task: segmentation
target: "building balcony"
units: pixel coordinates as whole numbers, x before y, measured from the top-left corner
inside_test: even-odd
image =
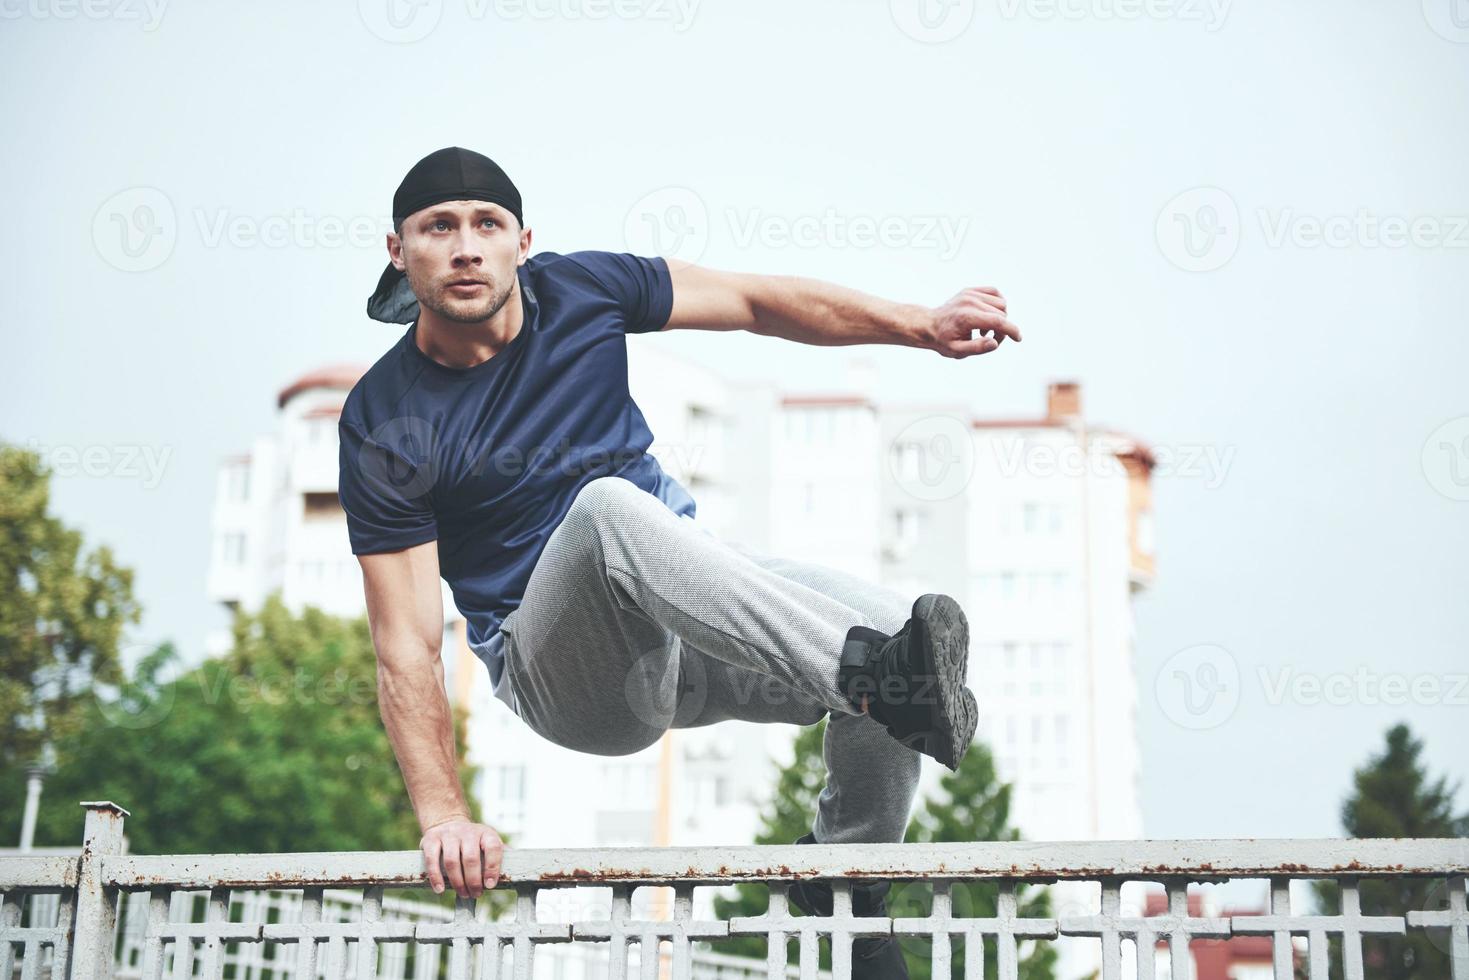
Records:
[[[558,959],[558,976],[628,977],[631,955],[641,977],[817,977],[819,943],[831,943],[831,978],[849,977],[853,937],[898,934],[909,952],[931,958],[932,976],[948,976],[957,949],[993,949],[1001,979],[1016,980],[1018,960],[1038,943],[1089,942],[1099,954],[1102,978],[1195,977],[1194,946],[1245,937],[1267,957],[1263,975],[1292,980],[1301,969],[1314,980],[1327,980],[1332,946],[1339,947],[1342,976],[1355,980],[1380,972],[1364,954],[1365,942],[1425,931],[1451,961],[1453,978],[1469,977],[1469,912],[1466,908],[1469,839],[1169,841],[632,848],[506,849],[499,886],[478,899],[457,898],[453,907],[385,898],[385,888],[427,888],[419,851],[131,856],[123,852],[123,810],[110,803],[89,803],[83,845],[77,854],[40,853],[0,857],[0,956],[8,979],[18,958],[24,980],[189,977],[258,977],[264,964],[278,977],[389,977],[402,980],[440,976],[441,964],[451,978],[531,977],[537,958]],[[1191,899],[1189,885],[1243,879],[1268,881],[1269,907],[1259,915],[1207,915]],[[1363,912],[1359,887],[1374,878],[1434,880],[1442,900],[1433,908]],[[769,891],[766,911],[724,920],[698,914],[697,890],[751,882]],[[895,917],[853,917],[850,882],[878,876],[926,893],[926,902],[888,900]],[[1063,902],[1044,917],[1024,914],[1016,895],[1023,886],[1089,882],[1101,898],[1090,907]],[[829,881],[836,897],[830,916],[794,916],[786,896],[792,882]],[[1332,881],[1340,887],[1340,910],[1325,913],[1304,907],[1290,885],[1310,879]],[[763,961],[714,955],[703,944],[736,936],[763,937],[770,953]],[[955,887],[977,881],[995,888],[992,914],[974,915]],[[1138,910],[1124,905],[1123,894],[1140,886],[1160,887],[1162,894]],[[586,891],[609,894],[604,904],[576,899]],[[786,962],[791,939],[799,962]]]

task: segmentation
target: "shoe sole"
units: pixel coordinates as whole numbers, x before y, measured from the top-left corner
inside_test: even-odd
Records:
[[[925,594],[914,603],[913,617],[926,643],[920,642],[917,649],[929,658],[929,662],[918,664],[915,673],[934,676],[938,704],[931,729],[911,734],[899,740],[903,744],[932,757],[952,770],[957,770],[972,741],[977,725],[977,702],[966,684],[969,637],[967,619],[956,600],[944,594]]]

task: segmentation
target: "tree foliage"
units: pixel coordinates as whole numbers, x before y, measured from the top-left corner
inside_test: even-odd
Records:
[[[50,477],[36,453],[0,445],[0,772],[6,774],[0,792],[0,812],[10,812],[18,786],[23,793],[26,767],[43,759],[47,742],[75,737],[82,727],[92,685],[120,680],[119,649],[125,625],[138,622],[141,612],[132,595],[133,572],[117,564],[105,545],[84,553],[82,535],[50,513]]]
[[[109,798],[132,812],[124,827],[133,853],[190,853],[416,849],[421,835],[380,715],[376,694],[376,660],[365,618],[340,619],[310,607],[297,617],[273,595],[257,614],[237,613],[233,623],[233,648],[226,654],[164,680],[165,671],[179,664],[175,649],[166,643],[141,660],[126,684],[85,700],[83,724],[56,742],[57,771],[47,779],[36,837],[37,845],[79,845],[84,815],[77,801]],[[466,717],[458,710],[454,730],[461,781],[468,787],[474,774],[464,762]],[[7,835],[20,819],[8,806],[2,819]]]
[[[991,753],[982,743],[972,745],[958,771],[944,774],[936,795],[922,803],[905,836],[907,842],[952,842],[1020,839],[1017,830],[1009,825],[1011,786],[998,780]],[[826,774],[822,752],[825,719],[802,730],[795,739],[793,760],[778,772],[776,789],[764,813],[755,844],[790,844],[811,829]],[[932,889],[926,884],[894,882],[887,896],[889,914],[899,917],[922,917],[931,911]],[[763,914],[769,904],[764,886],[739,883],[733,897],[715,897],[715,914],[722,919]],[[994,916],[998,897],[996,885],[959,884],[951,890],[954,915]],[[1021,980],[1047,980],[1054,975],[1055,951],[1045,944],[1022,950]],[[912,936],[901,939],[912,980],[929,980],[931,942],[925,937]],[[719,952],[764,959],[766,940],[757,936],[742,936],[713,944]],[[1049,896],[1041,889],[1023,889],[1016,895],[1021,916],[1049,916]],[[986,948],[986,975],[997,975],[993,944]],[[957,942],[952,951],[954,970],[963,971],[964,950]],[[823,942],[822,969],[830,969],[829,945]],[[793,943],[789,962],[796,962]]]
[[[1432,779],[1420,759],[1423,745],[1403,723],[1387,731],[1384,749],[1355,771],[1352,792],[1343,803],[1341,817],[1344,831],[1352,838],[1441,838],[1469,836],[1469,814],[1456,815],[1453,811],[1457,788],[1441,777]],[[1361,942],[1367,974],[1389,980],[1436,980],[1450,975],[1447,931],[1411,929],[1403,936],[1366,935]],[[1444,909],[1447,902],[1445,879],[1392,878],[1361,880],[1358,888],[1363,915],[1400,915],[1409,910]],[[1340,890],[1334,882],[1321,882],[1316,892],[1324,908],[1334,911],[1340,909]],[[1341,976],[1341,940],[1333,938],[1331,953],[1333,976]]]

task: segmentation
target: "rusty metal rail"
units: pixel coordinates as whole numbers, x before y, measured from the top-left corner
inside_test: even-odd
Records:
[[[384,888],[426,886],[418,851],[140,856],[121,854],[122,808],[90,802],[82,856],[0,856],[0,980],[8,980],[19,950],[22,980],[42,980],[43,951],[51,948],[50,980],[110,980],[119,896],[136,892],[149,896],[139,972],[142,980],[189,979],[199,956],[203,980],[222,980],[227,945],[291,945],[293,976],[367,980],[381,976],[378,954],[394,943],[434,947],[448,956],[449,980],[530,978],[538,948],[593,943],[609,953],[596,975],[622,980],[635,950],[641,977],[652,980],[667,966],[676,979],[735,975],[728,957],[701,956],[696,943],[744,935],[766,937],[769,953],[764,965],[749,961],[749,976],[787,977],[787,941],[798,941],[800,978],[816,978],[820,941],[830,942],[833,977],[848,977],[853,937],[892,934],[927,938],[933,976],[949,976],[955,941],[970,951],[993,948],[1002,980],[1016,980],[1020,956],[1028,944],[1078,936],[1098,945],[1103,980],[1119,980],[1125,972],[1151,980],[1160,946],[1174,977],[1192,976],[1191,941],[1253,934],[1271,937],[1274,976],[1289,980],[1303,958],[1313,980],[1327,980],[1329,938],[1340,939],[1345,980],[1364,980],[1362,937],[1428,928],[1446,937],[1454,980],[1469,980],[1469,840],[1276,840],[844,845],[704,848],[507,850],[500,887],[514,894],[514,916],[489,919],[482,904],[464,898],[438,920],[385,915]],[[852,914],[850,881],[866,877],[925,882],[932,887],[932,905],[922,917],[857,917]],[[1445,908],[1363,916],[1358,883],[1373,877],[1432,877],[1445,883]],[[1187,885],[1235,879],[1268,879],[1271,903],[1266,915],[1209,917],[1189,914]],[[1100,887],[1100,902],[1092,909],[1064,908],[1051,918],[1022,917],[1016,895],[1020,885],[1083,881]],[[761,915],[721,920],[698,916],[694,889],[738,882],[762,883],[769,890],[769,908]],[[252,889],[300,893],[296,921],[231,920],[231,892]],[[576,886],[597,886],[613,893],[606,916],[541,919],[537,899]],[[1341,887],[1341,912],[1331,915],[1293,912],[1289,884],[1294,879],[1331,879]],[[809,879],[829,881],[836,895],[832,916],[794,916],[786,898],[790,883]],[[954,884],[983,880],[997,885],[997,912],[983,918],[963,915],[953,900]],[[1160,883],[1167,907],[1162,915],[1128,914],[1120,901],[1124,884]],[[170,913],[175,894],[208,890],[204,921],[175,921]],[[21,922],[21,905],[29,894],[54,894],[60,902],[53,922]],[[355,920],[323,914],[327,889],[361,889]],[[651,885],[673,890],[670,915],[639,914],[634,893]],[[977,980],[984,958],[968,955],[964,974]]]

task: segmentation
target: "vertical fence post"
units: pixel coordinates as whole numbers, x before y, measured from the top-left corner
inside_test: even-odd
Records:
[[[58,977],[53,980],[111,980],[113,969],[113,952],[119,894],[118,889],[105,887],[101,874],[101,858],[122,853],[123,819],[129,812],[110,801],[84,801],[80,805],[86,808],[83,844],[74,907],[70,978]]]

